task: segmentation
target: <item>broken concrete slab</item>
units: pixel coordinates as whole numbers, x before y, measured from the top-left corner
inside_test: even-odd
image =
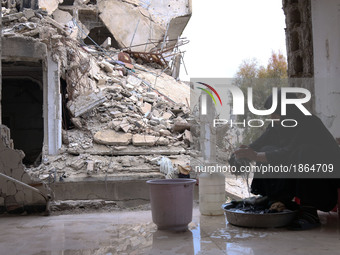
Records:
[[[70,21],[72,21],[72,15],[68,12],[57,9],[53,12],[53,14],[52,15],[54,20],[59,23],[65,25]]]
[[[116,132],[112,130],[103,130],[105,131],[100,131],[95,134],[94,137],[94,141],[97,143],[107,145],[115,145],[119,146],[123,145],[127,145],[131,142],[132,136],[132,135],[133,134]]]
[[[92,155],[115,156],[123,156],[127,155],[131,156],[144,155],[176,155],[184,153],[186,150],[181,147],[174,147],[160,146],[152,148],[153,149],[149,148],[146,150],[140,147],[135,147],[131,145],[126,146],[122,147],[115,147],[111,148],[104,145],[98,144],[93,144],[93,148],[84,149],[80,148],[80,149],[71,148],[67,149],[67,153],[74,155],[87,154]]]
[[[172,113],[168,112],[164,112],[162,116],[163,119],[169,119],[174,115]]]
[[[66,104],[71,113],[74,117],[78,117],[87,112],[91,110],[95,107],[101,104],[106,101],[106,99],[105,95],[101,92],[97,93],[93,93],[86,95],[82,95],[78,96],[75,100],[70,101]]]
[[[38,3],[38,7],[43,10],[46,10],[49,15],[50,15],[57,9],[59,4],[62,3],[63,3],[64,0],[39,0]]]
[[[70,33],[66,31],[65,26],[64,26],[58,22],[47,16],[43,18],[47,21],[45,22],[47,22],[62,32],[66,35],[69,35]]]
[[[126,133],[132,128],[132,127],[129,122],[128,122],[126,118],[124,118],[120,124],[121,125],[119,125],[122,130]]]
[[[149,17],[143,16],[139,10],[139,8],[132,5],[123,1],[113,0],[102,0],[97,3],[97,7],[99,11],[100,15],[99,16],[108,29],[113,35],[119,45],[123,47],[127,47],[131,45],[131,42],[133,45],[144,44],[149,40],[151,31],[150,28],[150,22],[152,22],[152,38],[156,41],[161,41],[165,33],[165,29],[160,25],[151,21]],[[145,51],[145,45],[141,46],[132,48],[136,51]],[[154,45],[150,44],[146,46],[146,51],[152,50],[150,49],[154,47]],[[129,31],[133,31],[137,28],[137,33],[135,34],[126,32]]]
[[[151,111],[152,105],[146,102],[144,102],[144,104],[141,108],[142,112],[145,114]]]
[[[127,82],[133,86],[136,87],[140,86],[140,85],[142,82],[140,79],[132,75],[129,75],[127,79]]]
[[[185,130],[184,132],[183,139],[187,144],[189,144],[193,142],[192,135],[190,131],[189,130]]]
[[[12,14],[2,17],[2,22],[4,23],[8,23],[19,19],[25,16],[24,15],[22,12],[18,13]]]
[[[151,146],[155,145],[157,138],[154,136],[150,135],[135,134],[132,138],[132,142],[134,146]]]
[[[168,141],[170,140],[164,137],[159,137],[156,142],[157,145],[168,146],[170,142]]]
[[[110,111],[110,115],[115,118],[117,118],[122,117],[122,113],[119,111]]]
[[[23,13],[27,20],[28,20],[33,17],[35,17],[35,12],[31,9],[25,9],[24,8]]]
[[[103,69],[108,73],[112,73],[113,72],[115,68],[114,65],[111,64],[106,61],[101,61],[103,62],[99,63],[103,65]]]
[[[180,133],[186,130],[189,130],[190,129],[190,125],[186,120],[182,119],[178,120],[174,123],[172,130],[175,132],[179,132]]]

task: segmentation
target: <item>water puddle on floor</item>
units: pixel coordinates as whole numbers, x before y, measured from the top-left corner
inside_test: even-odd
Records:
[[[247,240],[254,238],[263,238],[268,234],[262,231],[253,231],[232,226],[226,223],[224,217],[216,217],[212,218],[204,217],[190,223],[188,231],[182,232],[171,232],[157,229],[156,225],[150,222],[141,224],[115,224],[105,227],[100,235],[95,239],[90,240],[87,236],[82,236],[82,242],[91,247],[99,247],[92,249],[69,249],[62,251],[35,253],[40,255],[47,254],[64,254],[90,255],[139,254],[167,254],[171,255],[178,254],[193,255],[204,254],[253,254],[251,247],[240,246],[237,242]],[[66,237],[69,243],[68,247],[74,246],[74,242],[80,242],[79,238],[71,233],[67,233]]]

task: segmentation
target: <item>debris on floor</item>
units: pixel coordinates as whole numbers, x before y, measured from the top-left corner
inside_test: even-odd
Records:
[[[27,165],[27,172],[33,177],[51,182],[62,181],[71,176],[91,176],[113,174],[134,174],[147,171],[160,171],[160,166],[154,163],[153,158],[160,156],[169,156],[183,160],[182,164],[189,162],[188,147],[191,140],[190,127],[190,112],[188,103],[190,88],[186,83],[178,81],[166,70],[172,58],[162,57],[161,67],[157,62],[134,59],[134,54],[128,54],[130,48],[125,48],[125,52],[117,47],[128,44],[122,33],[133,24],[116,27],[116,21],[108,18],[108,11],[115,7],[115,11],[126,10],[125,19],[136,12],[142,14],[130,46],[138,45],[143,32],[146,10],[141,0],[134,3],[122,1],[102,1],[95,4],[90,1],[77,1],[72,5],[63,4],[58,1],[39,1],[38,6],[12,6],[7,3],[2,3],[3,25],[2,31],[5,38],[29,38],[45,44],[54,61],[59,64],[60,79],[67,85],[62,92],[62,145],[57,155],[42,154],[41,164]],[[165,12],[157,12],[158,6],[150,9],[152,22],[157,33],[153,35],[153,40],[158,36],[158,42],[143,40],[143,47],[132,47],[133,52],[137,50],[150,51],[155,45],[159,48],[158,52],[170,52],[174,50],[178,53],[178,40],[181,30],[174,38],[173,23],[166,23]],[[109,30],[105,40],[84,44],[86,40],[93,40],[91,22],[94,16],[97,21],[99,14],[101,24]],[[186,24],[192,12],[180,2],[166,13],[174,19],[180,14],[188,15],[188,19],[181,21]],[[170,11],[175,7],[177,11]]]

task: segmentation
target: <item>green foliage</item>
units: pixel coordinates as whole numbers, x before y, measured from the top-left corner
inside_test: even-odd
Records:
[[[286,58],[279,52],[277,53],[273,52],[266,67],[258,65],[257,59],[243,60],[235,77],[235,85],[239,86],[245,95],[247,95],[247,88],[250,87],[253,89],[253,102],[255,109],[264,109],[264,103],[268,96],[271,95],[273,87],[279,87],[286,86],[287,79],[287,65]],[[255,140],[263,132],[266,127],[266,124],[262,127],[247,127],[247,124],[242,133],[242,144],[248,144]],[[237,121],[240,122],[244,120],[254,119],[265,119],[269,116],[258,116],[246,110],[244,116],[237,116]],[[245,99],[245,109],[248,109],[247,103]]]

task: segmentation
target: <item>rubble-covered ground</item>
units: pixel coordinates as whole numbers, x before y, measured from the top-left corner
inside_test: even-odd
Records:
[[[25,9],[20,13],[16,8],[8,9],[2,6],[4,37],[26,37],[46,44],[53,60],[59,64],[61,85],[63,116],[62,147],[57,155],[48,155],[42,152],[42,157],[37,159],[34,165],[26,165],[26,170],[32,177],[51,182],[68,180],[74,178],[111,176],[139,178],[162,172],[166,178],[174,178],[179,171],[178,164],[187,169],[193,156],[199,160],[199,152],[194,150],[190,143],[197,149],[194,139],[199,137],[199,128],[195,127],[190,110],[190,87],[188,83],[178,81],[169,75],[169,70],[156,63],[145,63],[140,59],[133,59],[128,54],[110,46],[109,39],[101,45],[86,45],[83,40],[85,27],[81,23],[74,20],[70,12],[57,9],[51,14],[42,9],[37,10]],[[227,190],[238,196],[247,196],[245,179],[229,175],[226,181]],[[228,138],[223,130],[218,136],[220,147],[217,158],[226,163],[229,154],[223,143]],[[196,172],[190,171],[191,177],[196,177]],[[91,4],[89,8],[94,8]]]
[[[58,155],[44,155],[40,164],[28,166],[28,172],[36,178],[59,180],[73,176],[87,176],[107,174],[134,174],[142,172],[160,171],[159,160],[162,155],[172,158],[176,162],[184,165],[189,162],[188,149],[191,138],[189,119],[189,95],[190,89],[188,84],[177,81],[162,70],[157,64],[145,65],[132,59],[128,56],[122,55],[127,58],[127,62],[119,61],[119,50],[111,47],[103,48],[91,45],[85,45],[77,40],[73,34],[76,26],[71,27],[60,23],[53,19],[55,15],[49,15],[43,10],[25,9],[19,13],[15,8],[9,9],[3,8],[3,37],[30,37],[38,41],[45,43],[52,54],[52,58],[60,64],[61,79],[64,83],[63,92],[63,120],[62,147]]]

